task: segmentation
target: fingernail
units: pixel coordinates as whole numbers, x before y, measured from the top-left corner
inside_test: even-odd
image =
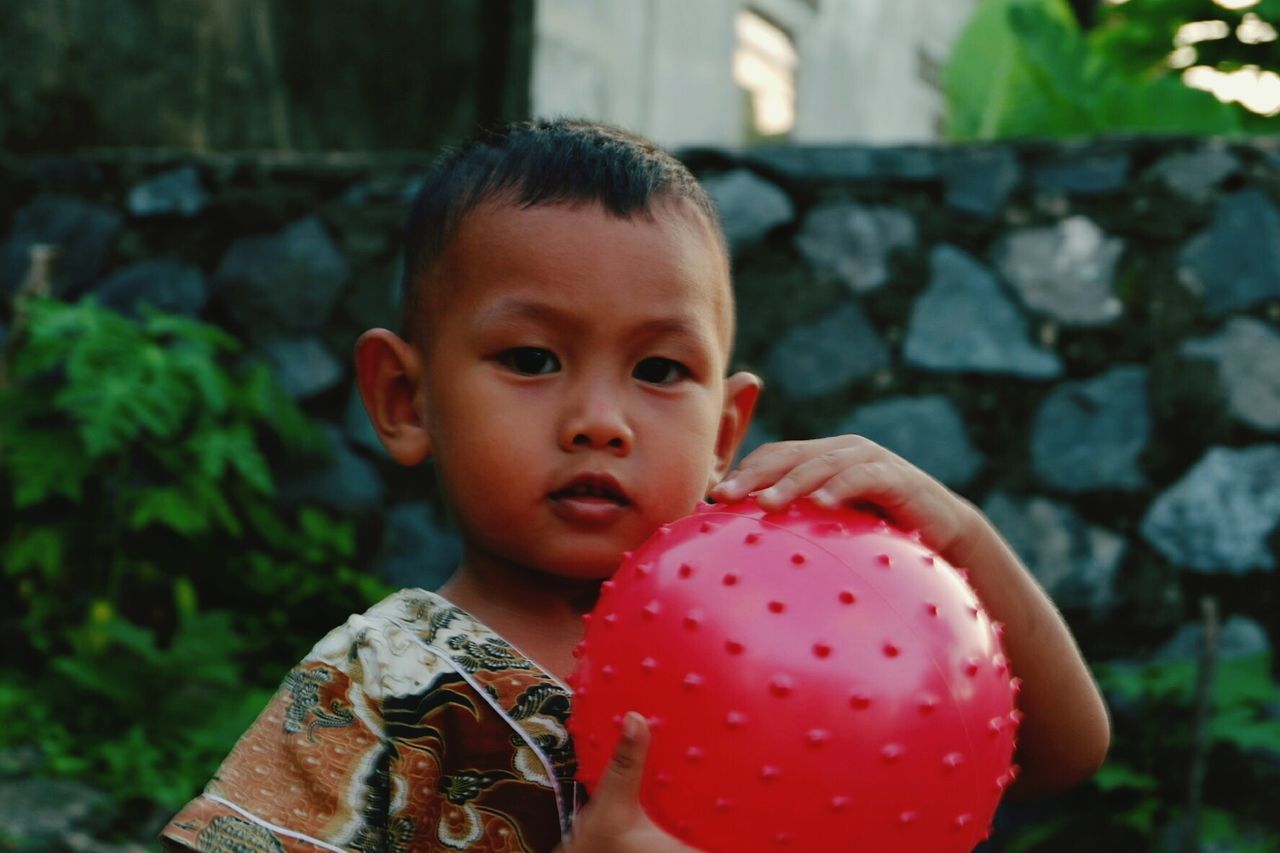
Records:
[[[814,492],[809,496],[811,501],[825,508],[833,508],[836,502],[831,494],[824,490],[819,490]]]
[[[639,722],[638,715],[634,712],[629,712],[624,716],[622,732],[622,736],[628,740],[633,740],[638,736],[639,728]]]

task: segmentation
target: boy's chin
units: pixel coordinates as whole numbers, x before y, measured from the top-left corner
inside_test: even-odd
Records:
[[[623,559],[623,554],[617,554],[593,559],[580,559],[568,564],[561,564],[549,569],[544,569],[545,573],[569,582],[580,582],[584,584],[599,583],[611,578],[618,569]]]

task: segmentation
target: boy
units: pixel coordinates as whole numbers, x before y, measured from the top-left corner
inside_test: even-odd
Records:
[[[762,383],[749,373],[728,374],[734,320],[727,252],[712,203],[682,164],[643,140],[600,125],[557,121],[518,125],[480,139],[440,163],[421,190],[407,224],[403,334],[372,329],[356,345],[357,376],[368,413],[390,455],[406,466],[432,459],[465,546],[462,564],[438,595],[414,589],[399,592],[325,637],[296,669],[205,790],[165,828],[167,841],[201,849],[640,850],[685,849],[648,820],[636,799],[648,733],[639,715],[627,715],[616,757],[589,805],[573,781],[574,757],[566,729],[573,650],[601,583],[659,524],[686,515],[704,495],[729,502],[755,492],[763,506],[778,509],[802,495],[828,505],[868,500],[955,564],[965,566],[989,612],[1006,624],[1005,645],[1023,682],[1019,793],[1053,791],[1083,779],[1100,764],[1110,735],[1104,707],[1064,623],[1025,569],[975,508],[903,460],[854,435],[764,446],[725,478],[752,414]]]

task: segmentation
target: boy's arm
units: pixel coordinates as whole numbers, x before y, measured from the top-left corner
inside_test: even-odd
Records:
[[[1003,641],[1014,670],[1023,683],[1018,703],[1025,715],[1020,726],[1016,756],[1022,772],[1010,790],[1011,797],[1035,796],[1062,790],[1086,779],[1102,764],[1109,744],[1110,726],[1104,702],[1063,618],[1040,586],[979,509],[898,456],[858,435],[766,445],[751,453],[710,495],[720,501],[733,501],[758,491],[757,500],[765,509],[779,509],[805,495],[822,505],[871,503],[899,527],[919,531],[923,541],[956,567],[968,569],[971,583],[992,619],[1004,623]]]

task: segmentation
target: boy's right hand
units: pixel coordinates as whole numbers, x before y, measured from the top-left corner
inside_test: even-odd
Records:
[[[631,712],[626,715],[613,757],[605,768],[592,798],[576,817],[570,834],[556,850],[560,853],[696,853],[695,849],[685,845],[659,828],[644,811],[639,801],[639,796],[650,735],[645,719],[639,713]]]

